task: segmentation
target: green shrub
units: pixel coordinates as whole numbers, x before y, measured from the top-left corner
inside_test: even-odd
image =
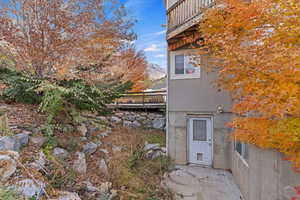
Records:
[[[65,80],[55,80],[41,79],[8,69],[4,68],[0,68],[0,80],[8,86],[2,95],[2,99],[8,102],[15,102],[33,104],[39,104],[39,111],[47,114],[48,116],[44,130],[48,135],[52,135],[53,129],[52,122],[60,114],[64,113],[71,118],[72,113],[74,109],[79,110],[84,110],[102,113],[109,112],[106,105],[111,103],[116,99],[122,96],[125,92],[131,88],[132,84],[131,82],[122,83],[118,82],[112,82],[104,84],[100,82],[94,85],[93,84],[89,84],[83,80],[79,79]]]
[[[145,152],[141,150],[138,150],[134,152],[129,158],[127,164],[128,162],[128,166],[131,170],[132,169],[135,167],[136,167],[136,166],[141,159],[143,159]]]
[[[0,187],[0,199],[3,200],[22,200],[25,198],[22,198],[20,194],[17,192],[11,189],[6,188],[4,187]]]
[[[153,144],[160,144],[160,146],[164,146],[166,144],[165,137],[163,135],[159,134],[151,134],[147,135],[145,139],[148,143]]]
[[[0,80],[9,87],[4,90],[4,91],[1,97],[1,98],[7,102],[18,102],[30,104],[38,104],[42,101],[42,96],[39,94],[35,92],[37,85],[41,83],[41,80],[33,78],[30,78],[30,76],[27,76],[19,72],[14,71],[6,68],[0,68]]]

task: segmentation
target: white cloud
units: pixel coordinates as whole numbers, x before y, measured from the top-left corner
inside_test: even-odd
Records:
[[[158,52],[162,50],[157,44],[151,44],[151,45],[143,50],[146,52]]]
[[[167,56],[164,54],[158,54],[153,57],[159,58],[163,58]]]
[[[166,30],[162,30],[164,31],[160,31],[153,34],[155,35],[162,35],[166,33]]]

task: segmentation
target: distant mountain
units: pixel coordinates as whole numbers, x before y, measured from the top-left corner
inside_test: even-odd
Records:
[[[151,64],[148,66],[148,70],[149,78],[152,80],[157,80],[162,78],[166,76],[166,70],[160,67],[159,65],[155,64]]]
[[[167,88],[166,78],[167,80],[166,76],[160,79],[154,80],[151,87],[150,86],[149,90],[163,90]]]

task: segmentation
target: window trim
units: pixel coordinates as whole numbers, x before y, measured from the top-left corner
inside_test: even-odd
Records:
[[[176,74],[175,71],[175,57],[180,55],[184,55],[184,57],[188,56],[189,55],[193,55],[195,51],[187,50],[184,50],[180,51],[174,51],[170,53],[170,76],[171,80],[182,79],[197,79],[201,77],[201,69],[199,66],[197,71],[196,69],[196,73],[192,74]]]
[[[248,168],[249,164],[248,166],[249,154],[249,145],[247,151],[246,149],[246,145],[248,145],[248,144],[241,142],[240,142],[235,139],[234,142],[234,151],[243,162]],[[237,151],[236,147],[237,143],[240,143],[241,145],[241,151],[242,151],[241,153]]]

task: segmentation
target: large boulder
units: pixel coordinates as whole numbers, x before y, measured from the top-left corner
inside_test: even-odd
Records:
[[[151,150],[147,152],[146,151],[145,157],[150,160],[153,160],[157,158],[162,156],[166,156],[166,153],[162,152],[164,151],[158,150]]]
[[[136,115],[131,113],[127,115],[123,118],[126,120],[131,121],[135,121],[136,117]]]
[[[135,122],[132,122],[132,127],[134,128],[138,128],[142,126],[143,125],[139,122],[137,121],[133,121]]]
[[[84,145],[83,144],[82,151],[83,152],[87,154],[93,154],[97,149],[98,145],[92,142],[90,142],[88,143]]]
[[[158,144],[151,144],[145,143],[144,150],[144,151],[155,150],[159,150],[160,148],[160,144],[156,143]]]
[[[166,125],[166,119],[164,118],[157,118],[153,120],[152,123],[152,127],[155,129],[164,129]]]
[[[60,148],[56,147],[58,148],[54,148],[53,151],[53,155],[58,158],[63,160],[67,158],[69,155],[68,151],[64,150],[66,149]]]
[[[111,117],[111,122],[116,123],[121,123],[122,121],[123,120],[118,117],[114,116]]]
[[[40,147],[44,145],[48,140],[48,138],[46,137],[41,136],[37,136],[35,137],[30,137],[29,141],[33,144],[38,146]]]
[[[29,133],[25,132],[27,133],[21,133],[14,135],[14,139],[22,146],[26,146],[28,144],[29,140]]]
[[[85,154],[81,152],[77,152],[76,155],[77,157],[73,164],[73,169],[77,172],[81,174],[85,174],[87,169],[87,166]]]
[[[127,128],[132,127],[132,122],[130,121],[124,120],[123,123],[124,128],[125,127],[129,127]]]
[[[109,154],[109,151],[105,149],[99,149],[99,151],[105,153],[105,154]]]
[[[12,137],[8,136],[5,136],[0,138],[0,151],[8,151],[6,150],[13,151],[19,151],[21,146],[21,145],[17,140]]]
[[[152,160],[157,158],[161,156],[166,156],[166,150],[165,148],[161,148],[160,145],[161,144],[151,144],[145,143],[144,150],[146,152],[145,157],[148,159]]]
[[[3,181],[7,180],[10,177],[14,174],[17,168],[17,164],[16,159],[20,158],[18,152],[8,151],[5,152],[0,152],[0,180]]]
[[[31,179],[24,179],[15,183],[12,187],[13,188],[17,191],[21,193],[23,195],[28,198],[32,198],[37,197],[36,199],[38,199],[44,192],[45,184],[41,182],[36,182]]]

